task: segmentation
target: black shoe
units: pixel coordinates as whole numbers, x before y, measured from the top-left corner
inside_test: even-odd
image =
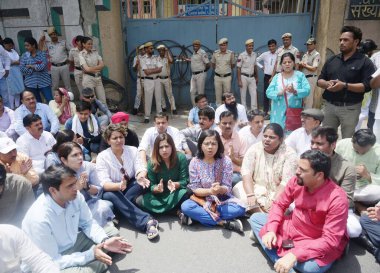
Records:
[[[149,123],[149,119],[144,119],[144,123],[147,123],[145,124]]]
[[[167,112],[167,109],[166,108],[162,108],[162,112]]]
[[[363,247],[369,252],[374,255],[376,248],[370,240],[366,235],[362,233],[359,237],[355,238],[352,239],[361,246]]]
[[[137,115],[138,111],[138,109],[134,108],[132,111],[132,115]]]
[[[224,228],[241,233],[243,232],[243,226],[240,220],[236,219],[234,220],[226,221],[224,225],[223,226]]]
[[[177,112],[177,110],[173,110],[173,114],[175,115],[179,114]]]

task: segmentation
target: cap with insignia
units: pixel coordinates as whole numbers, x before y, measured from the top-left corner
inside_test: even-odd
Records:
[[[228,43],[228,39],[226,38],[221,38],[218,43],[220,45],[226,43]]]
[[[316,42],[315,38],[309,38],[306,42],[305,44],[308,45],[312,44],[316,44]]]
[[[161,44],[161,46],[160,44],[157,48],[157,50],[160,49],[165,49],[166,47],[165,46]]]
[[[255,42],[254,41],[253,39],[249,39],[245,41],[245,45],[248,45]]]
[[[284,33],[281,38],[283,39],[286,38],[292,38],[292,34],[290,33]]]
[[[194,44],[201,45],[201,41],[199,40],[195,40],[191,43],[194,45]]]
[[[153,43],[151,42],[147,42],[146,44],[145,42],[144,48],[153,46]]]
[[[301,112],[301,115],[306,116],[308,116],[314,118],[316,120],[320,120],[318,121],[322,122],[324,118],[324,116],[323,112],[319,109],[313,108],[309,108],[311,109],[306,109]]]
[[[56,33],[56,31],[55,27],[49,27],[47,30],[48,35],[51,35],[52,33]]]

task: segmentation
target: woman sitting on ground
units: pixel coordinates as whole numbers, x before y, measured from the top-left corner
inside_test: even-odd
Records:
[[[58,147],[58,155],[63,165],[67,166],[76,172],[77,180],[77,188],[82,194],[84,196],[94,218],[100,226],[104,227],[109,221],[111,225],[113,225],[112,220],[115,217],[112,210],[112,203],[108,201],[102,200],[100,198],[103,192],[101,184],[96,171],[96,167],[94,163],[88,162],[83,160],[83,154],[80,145],[74,142],[65,142]]]
[[[187,193],[188,176],[188,166],[186,157],[183,153],[177,152],[172,137],[168,134],[164,133],[157,136],[154,145],[151,158],[148,164],[148,179],[150,182],[150,190],[141,197],[137,199],[137,203],[145,209],[154,213],[164,213],[178,208],[189,196]]]
[[[54,99],[49,102],[49,107],[51,108],[58,118],[61,125],[65,125],[66,121],[74,116],[76,112],[76,107],[74,103],[70,101],[70,99],[69,92],[64,88],[58,88],[58,89],[54,91]]]
[[[104,190],[103,199],[107,200],[112,202],[116,210],[132,225],[138,230],[146,232],[148,239],[152,239],[158,236],[158,221],[135,205],[136,198],[143,193],[143,189],[149,187],[150,182],[145,178],[146,170],[142,164],[138,155],[137,148],[132,146],[125,145],[125,127],[119,124],[110,124],[106,129],[103,135],[104,138],[111,147],[99,153],[96,162],[96,166],[99,178],[102,184]]]
[[[181,207],[183,214],[180,214],[181,224],[191,224],[191,220],[195,220],[206,226],[212,226],[219,225],[225,228],[239,232],[243,232],[243,227],[241,221],[235,218],[245,215],[245,207],[235,198],[231,195],[232,177],[233,172],[232,163],[229,157],[223,155],[224,151],[223,144],[219,135],[215,130],[206,130],[201,133],[198,142],[198,153],[197,157],[193,158],[189,165],[190,180],[189,187],[193,192],[191,198],[183,203]]]
[[[280,125],[276,123],[270,123],[265,128],[263,132],[263,140],[251,146],[246,153],[243,159],[241,173],[243,177],[243,181],[238,183],[233,190],[233,194],[238,198],[247,203],[247,208],[253,212],[269,212],[273,201],[283,191],[284,187],[291,177],[295,175],[298,157],[295,151],[284,143],[284,131]]]

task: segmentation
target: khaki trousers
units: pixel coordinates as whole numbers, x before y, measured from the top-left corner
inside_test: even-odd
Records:
[[[161,104],[162,108],[167,108],[166,105],[165,92],[169,100],[170,105],[172,110],[176,110],[175,101],[172,90],[171,82],[169,78],[165,79],[162,79],[158,78],[157,80],[160,82],[159,87],[161,90]]]
[[[144,82],[145,102],[145,119],[149,119],[150,117],[152,104],[153,96],[155,97],[156,107],[156,112],[158,113],[162,112],[161,102],[161,98],[160,79],[155,79],[153,80],[149,79],[145,79]]]
[[[248,110],[246,99],[247,87],[251,98],[250,110],[254,110],[258,108],[257,103],[257,90],[256,81],[254,77],[247,77],[243,75],[241,75],[242,87],[240,88],[241,102],[244,107]]]
[[[78,89],[78,92],[73,92],[74,96],[75,96],[75,100],[79,100],[81,93],[81,92],[83,89],[82,83],[83,79],[83,72],[80,70],[74,69],[74,77],[76,85]]]
[[[310,92],[308,96],[303,99],[304,107],[304,109],[308,109],[313,108],[314,98],[314,92],[316,85],[318,77],[316,76],[314,77],[308,77],[307,79],[309,83],[310,87]]]
[[[190,91],[191,101],[193,105],[194,107],[195,105],[195,98],[196,94],[204,94],[205,84],[207,73],[208,72],[203,72],[192,76],[190,83]]]
[[[53,92],[59,88],[60,87],[59,84],[61,78],[63,82],[65,89],[71,92],[70,76],[69,67],[67,64],[59,67],[58,67],[51,65],[51,72],[52,84],[52,88]]]
[[[95,92],[97,99],[98,99],[107,105],[106,100],[105,90],[103,86],[101,77],[94,77],[90,75],[84,74],[83,75],[83,80],[82,82],[83,88],[92,88]]]
[[[136,87],[136,95],[134,104],[134,108],[137,109],[139,108],[141,102],[142,94],[142,88],[144,85],[144,80],[142,79],[137,78]],[[141,80],[141,84],[140,82]]]
[[[218,106],[222,104],[222,96],[223,94],[228,92],[232,92],[231,87],[232,76],[224,77],[220,77],[215,75],[214,79],[215,93],[216,99],[216,103]]]

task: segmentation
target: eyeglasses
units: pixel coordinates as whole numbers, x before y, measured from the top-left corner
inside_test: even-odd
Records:
[[[89,96],[84,96],[84,98],[89,99],[91,99],[95,97],[95,95],[91,95]]]
[[[126,181],[126,183],[128,183],[130,179],[129,175],[128,174],[124,168],[122,167],[121,166],[120,172],[122,173],[123,177]]]

